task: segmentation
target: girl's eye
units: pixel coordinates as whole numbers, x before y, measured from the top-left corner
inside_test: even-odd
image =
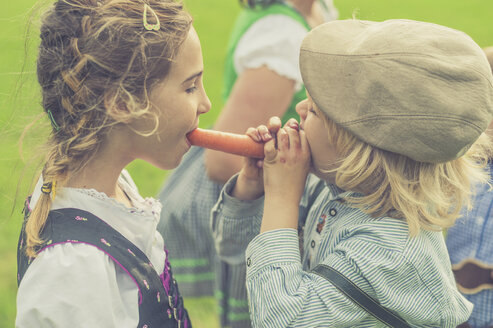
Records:
[[[190,94],[194,93],[197,89],[197,88],[198,87],[194,86],[193,87],[186,89],[186,92]]]
[[[313,108],[314,107],[310,107],[309,109],[309,113],[310,112],[315,115],[317,115],[317,114]]]

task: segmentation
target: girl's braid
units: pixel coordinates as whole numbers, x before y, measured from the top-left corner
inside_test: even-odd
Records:
[[[165,77],[181,43],[186,39],[192,21],[180,2],[169,0],[145,0],[156,13],[162,28],[157,31],[146,31],[142,23],[144,2],[124,0],[58,0],[43,19],[37,67],[38,80],[41,86],[44,109],[55,122],[52,134],[48,143],[49,149],[46,162],[42,172],[43,182],[52,184],[59,188],[66,184],[68,176],[80,171],[97,151],[109,129],[117,123],[107,114],[107,108],[116,105],[125,109],[124,113],[129,120],[145,116],[155,119],[157,129],[157,114],[150,110],[148,93],[154,85]],[[28,256],[35,256],[35,247],[41,243],[39,234],[46,220],[55,190],[50,194],[42,193],[26,225]]]
[[[42,173],[44,182],[52,183],[54,188],[60,188],[66,183],[68,171],[76,171],[81,168],[75,163],[84,163],[89,155],[94,153],[98,146],[100,137],[99,131],[103,126],[101,122],[106,120],[106,115],[101,111],[93,110],[102,102],[89,89],[83,82],[88,66],[92,59],[90,55],[82,53],[79,45],[80,41],[88,38],[91,27],[91,9],[73,7],[62,0],[54,3],[54,9],[45,17],[45,21],[41,30],[41,39],[38,58],[38,80],[42,89],[44,110],[50,112],[59,127],[52,135],[48,143],[49,149]],[[42,193],[37,205],[31,214],[37,220],[28,220],[26,226],[26,253],[34,258],[36,251],[34,247],[42,242],[39,237],[39,233],[45,223],[52,201],[52,195]]]

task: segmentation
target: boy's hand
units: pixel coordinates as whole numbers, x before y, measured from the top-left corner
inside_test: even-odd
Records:
[[[262,196],[264,191],[263,184],[263,160],[252,158],[246,158],[245,163],[239,174],[237,182],[232,192],[233,197],[243,200],[252,200]],[[277,117],[271,117],[267,126],[261,125],[256,128],[249,128],[246,134],[252,138],[255,142],[265,143],[271,140],[274,140],[275,136],[281,127],[281,120]]]
[[[287,201],[292,201],[298,203],[301,198],[304,188],[310,164],[310,153],[309,148],[304,131],[299,129],[298,123],[293,118],[287,122],[285,126],[277,132],[277,146],[274,139],[267,142],[265,146],[264,171],[264,181],[266,194],[277,195]]]
[[[293,118],[287,122],[285,126],[277,132],[276,138],[267,142],[264,149],[265,153],[263,168],[265,195],[264,215],[261,232],[280,228],[296,228],[298,219],[298,206],[303,193],[310,165],[310,152],[308,143],[304,131],[299,129],[298,123]]]

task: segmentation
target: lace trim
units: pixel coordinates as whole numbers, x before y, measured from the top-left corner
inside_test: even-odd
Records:
[[[107,202],[109,202],[114,206],[122,210],[131,214],[146,215],[151,215],[158,218],[162,207],[159,201],[151,197],[147,197],[141,201],[134,199],[132,201],[139,201],[139,205],[144,206],[141,208],[133,206],[134,207],[128,207],[123,204],[119,202],[115,199],[107,196],[106,193],[98,191],[92,188],[91,189],[75,188],[67,188],[88,196]]]

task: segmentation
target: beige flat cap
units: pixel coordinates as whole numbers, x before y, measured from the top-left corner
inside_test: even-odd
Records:
[[[340,20],[324,24],[310,31],[302,43],[300,58],[300,69],[307,90],[318,107],[332,120],[364,141],[376,147],[404,155],[421,162],[446,162],[457,158],[464,154],[487,127],[493,116],[493,78],[488,61],[482,49],[465,33],[435,24],[406,20],[390,20],[382,22],[375,22],[356,20]]]

